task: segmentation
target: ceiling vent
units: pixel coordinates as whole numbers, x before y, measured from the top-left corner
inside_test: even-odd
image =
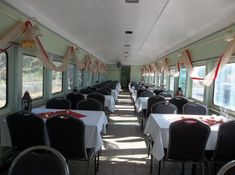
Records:
[[[139,0],[125,0],[126,3],[139,3]]]
[[[124,47],[130,47],[130,45],[129,44],[125,44]]]
[[[133,31],[125,31],[125,34],[133,34]]]

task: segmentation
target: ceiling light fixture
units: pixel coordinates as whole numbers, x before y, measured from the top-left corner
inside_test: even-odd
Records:
[[[139,0],[125,0],[126,3],[139,3]]]
[[[128,52],[123,52],[126,54],[128,54]]]
[[[130,47],[130,44],[126,44],[123,46],[127,47]]]

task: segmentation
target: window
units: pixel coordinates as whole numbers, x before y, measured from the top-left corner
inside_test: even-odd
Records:
[[[179,80],[178,87],[179,87],[182,89],[184,96],[186,93],[185,94],[186,90],[186,79],[187,73],[186,68],[182,68],[180,69]]]
[[[174,91],[174,76],[170,76],[170,88],[169,86],[170,91]]]
[[[78,76],[79,88],[82,87],[83,77],[83,71],[78,69]]]
[[[235,111],[235,77],[233,74],[235,71],[235,63],[231,63],[233,64],[226,64],[222,70],[220,70],[220,71],[217,78],[215,82],[214,89],[214,95],[213,100],[215,105],[219,106]]]
[[[5,52],[1,52],[3,53],[0,53],[0,108],[2,108],[6,106],[7,102],[7,54]]]
[[[200,82],[200,80],[193,80],[192,85],[192,98],[196,99],[200,101],[203,101],[204,91],[204,86],[198,82]],[[197,76],[197,77],[201,78],[205,77],[205,74],[206,66],[195,66],[194,68],[194,72]]]
[[[69,64],[68,73],[68,89],[70,90],[74,88],[75,84],[75,65],[73,64]]]
[[[167,84],[168,74],[167,76],[165,72],[164,71],[163,84],[165,88],[167,88]]]
[[[39,61],[35,56],[23,55],[22,72],[22,95],[26,92],[24,91],[28,91],[32,99],[43,97],[43,67],[39,62]]]
[[[55,93],[62,92],[62,84],[63,76],[62,72],[52,71],[52,91],[53,95]],[[57,61],[53,61],[54,63],[58,68],[59,65],[60,67],[62,63]]]

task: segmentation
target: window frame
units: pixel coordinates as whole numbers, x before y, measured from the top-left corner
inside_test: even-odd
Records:
[[[42,76],[43,74],[43,79],[42,84],[43,82],[42,91],[42,96],[41,97],[33,98],[32,97],[32,101],[40,100],[45,98],[45,75],[44,77],[45,73],[45,68],[42,64],[43,69],[43,73]],[[34,58],[38,59],[36,55],[31,54],[23,52],[22,56],[24,57],[24,55],[32,57],[36,57]],[[22,91],[23,89],[23,71],[22,73]],[[22,92],[22,97],[24,93],[25,92]],[[23,69],[23,64],[22,66],[22,71]]]
[[[9,101],[9,56],[7,51],[3,51],[2,53],[5,53],[6,59],[6,89],[5,96],[6,94],[5,102],[4,106],[0,107],[0,110],[5,109],[8,107]]]
[[[51,92],[50,92],[52,95],[53,96],[57,94],[63,93],[64,89],[64,72],[60,72],[62,73],[62,77],[61,80],[62,78],[61,91],[57,92],[55,92],[53,94],[53,82],[52,75],[54,70],[52,70],[51,73]],[[55,59],[55,58],[51,61],[54,62],[60,62],[62,65],[62,60],[58,59]]]
[[[191,87],[190,92],[190,98],[195,101],[202,103],[206,102],[205,101],[205,97],[206,89],[205,85],[203,88],[204,88],[203,93],[203,100],[201,100],[197,99],[192,96],[193,88],[193,81],[190,77],[191,81],[190,89]],[[192,67],[198,67],[205,66],[205,74],[204,78],[207,74],[207,65],[204,63],[199,63],[201,64],[196,64]]]
[[[188,79],[187,81],[188,77],[188,72],[187,68],[182,66],[181,68],[180,66],[180,69],[179,73],[177,87],[178,85],[177,89],[179,87],[180,77],[180,71],[183,69],[187,70],[186,71],[186,75],[185,80],[186,78],[185,85],[185,89],[184,92],[181,86],[181,88],[183,92],[183,96],[187,97],[185,96],[187,96],[187,91],[186,93],[187,87]]]
[[[71,63],[70,62],[68,66],[67,77],[68,79],[67,84],[68,82],[67,89],[68,91],[72,91],[76,86],[76,82],[75,78],[76,72],[75,70],[76,68],[75,64],[71,62]],[[73,76],[74,74],[73,79],[73,88],[72,86],[70,90],[69,88],[69,82],[70,84],[69,77],[70,68],[71,64],[73,66]],[[62,78],[63,80],[63,77]],[[63,87],[63,84],[62,85]]]
[[[211,101],[211,107],[219,112],[217,113],[220,113],[220,106],[216,105],[214,102],[215,87],[215,81],[213,81],[213,87],[212,85],[213,90],[212,88]],[[232,56],[230,59],[230,61],[226,64],[235,64],[235,56]],[[228,110],[228,114],[232,114],[234,117],[235,113],[235,110],[227,109]]]

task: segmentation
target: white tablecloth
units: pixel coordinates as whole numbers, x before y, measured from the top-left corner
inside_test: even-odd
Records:
[[[131,92],[132,92],[131,96],[134,102],[136,102],[137,98],[137,90],[133,89],[135,88],[133,87]]]
[[[143,110],[143,109],[147,109],[147,102],[149,98],[150,97],[138,97],[138,98],[135,103],[136,111],[139,112]]]
[[[101,133],[106,133],[106,125],[108,122],[105,113],[102,111],[94,111],[76,110],[70,110],[87,116],[88,117],[80,118],[84,123],[85,125],[85,147],[88,148],[95,148],[97,152],[99,150],[100,150],[103,143],[101,135]],[[4,146],[12,146],[9,131],[5,119],[3,119],[0,124],[1,128],[1,145]],[[34,113],[51,112],[59,111],[60,110],[56,109],[36,108],[32,110]],[[47,134],[46,137],[48,137]]]
[[[109,111],[114,112],[115,108],[115,101],[112,95],[105,95],[105,107],[108,107]]]
[[[115,101],[116,102],[118,98],[118,94],[117,90],[112,89],[111,91],[111,95],[112,95]]]
[[[182,117],[186,118],[190,118],[194,117],[196,118],[201,117],[205,118],[209,118],[212,116],[198,116],[192,115],[172,114],[150,114],[149,118],[146,125],[144,132],[147,136],[147,134],[151,134],[151,136],[154,142],[153,148],[152,148],[151,152],[154,158],[158,159],[156,160],[161,160],[164,156],[164,148],[168,148],[169,132],[169,125],[178,118],[179,119]],[[206,150],[214,150],[215,148],[218,130],[219,128],[219,124],[217,124],[210,127],[211,129],[211,133],[210,133],[206,147]],[[219,116],[213,116],[216,120],[220,120],[222,118]]]

